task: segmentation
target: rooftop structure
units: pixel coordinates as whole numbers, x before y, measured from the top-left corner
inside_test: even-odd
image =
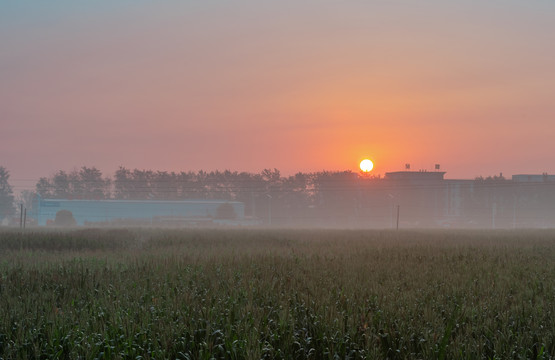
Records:
[[[436,181],[443,180],[446,172],[436,171],[432,172],[422,171],[399,171],[395,172],[389,172],[385,174],[385,179],[392,180],[418,181]]]

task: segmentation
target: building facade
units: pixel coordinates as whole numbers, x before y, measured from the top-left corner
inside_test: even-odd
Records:
[[[111,224],[158,224],[163,225],[171,223],[175,224],[223,218],[233,218],[239,220],[244,219],[244,203],[235,201],[215,200],[158,201],[154,200],[79,200],[57,199],[39,199],[34,214],[38,221],[38,225],[46,225],[54,221],[58,212],[64,210],[70,211],[78,225]],[[226,206],[227,210],[222,211]]]

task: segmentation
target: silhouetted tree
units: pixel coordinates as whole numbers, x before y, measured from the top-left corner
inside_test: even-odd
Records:
[[[57,226],[75,226],[77,223],[71,211],[67,210],[61,210],[56,213],[54,223]]]
[[[109,198],[111,194],[110,188],[111,184],[111,180],[107,178],[103,178],[101,171],[94,167],[89,168],[84,166],[78,171],[75,170],[70,173],[60,170],[56,173],[51,178],[41,177],[36,185],[36,193],[43,198],[51,198],[70,199],[74,198],[85,199],[102,199]]]
[[[273,170],[271,169],[266,169],[262,170],[261,175],[262,177],[267,183],[272,184],[278,184],[281,180],[281,175],[279,170],[274,168]]]
[[[110,188],[111,180],[103,178],[101,171],[94,167],[90,168],[83,166],[78,173],[73,173],[70,179],[73,185],[72,192],[74,196],[78,196],[85,199],[104,199],[110,197]]]
[[[154,176],[154,172],[151,170],[141,170],[135,169],[132,174],[133,194],[135,199],[146,200],[150,200],[155,199],[155,195],[152,186]]]
[[[357,178],[356,174],[349,171],[343,172],[322,172],[315,174],[314,185],[316,206],[318,207],[320,217],[332,223],[334,222],[341,223],[357,218],[357,208],[359,192]]]
[[[12,188],[9,183],[9,172],[5,167],[0,166],[0,219],[15,214],[15,210],[13,202],[14,200],[13,192]]]
[[[476,183],[502,183],[508,180],[504,177],[502,173],[498,174],[500,175],[489,176],[484,178],[483,176],[476,177],[475,180]]]
[[[35,191],[31,190],[23,190],[18,197],[17,203],[20,203],[24,205],[24,208],[26,208],[28,212],[33,209],[36,203],[36,198],[37,194]]]
[[[41,177],[37,183],[36,186],[36,190],[37,194],[43,198],[49,198],[53,197],[53,186],[48,178],[44,177]]]
[[[306,222],[310,216],[309,212],[313,204],[312,197],[312,178],[310,174],[298,173],[294,175],[282,180],[282,199],[284,211],[284,215],[289,223]]]
[[[151,183],[151,192],[155,199],[166,200],[177,200],[178,196],[177,184],[176,183],[177,176],[174,172],[170,173],[166,171],[158,171],[153,173],[153,177]]]
[[[71,194],[70,185],[70,179],[68,174],[64,171],[60,170],[53,177],[51,182],[53,189],[53,196],[56,198],[69,198]]]
[[[233,206],[229,203],[224,203],[219,206],[216,210],[216,219],[231,220],[236,219],[237,215],[235,211]]]
[[[272,221],[276,224],[304,224],[308,221],[313,221],[339,223],[356,220],[360,215],[360,196],[369,190],[363,190],[356,174],[349,172],[298,173],[292,176],[283,177],[278,169],[265,169],[258,173],[223,171],[171,172],[120,168],[115,172],[113,180],[104,178],[99,169],[83,167],[78,171],[67,172],[59,171],[49,178],[41,178],[36,186],[37,193],[44,197],[59,197],[63,198],[76,197],[95,199],[109,198],[110,194],[110,187],[113,183],[113,199],[158,200],[213,199],[242,201],[245,205],[245,215],[268,220],[269,206],[272,207]]]
[[[114,198],[119,199],[133,199],[133,181],[132,174],[130,170],[124,167],[120,166],[118,170],[114,173]]]
[[[195,198],[195,185],[196,177],[195,173],[191,172],[181,172],[175,175],[175,183],[177,195],[179,199],[190,199]]]
[[[245,205],[245,214],[251,216],[257,216],[257,212],[260,212],[262,202],[267,203],[266,198],[266,184],[261,175],[244,172],[238,173],[235,178],[235,199],[244,203]]]

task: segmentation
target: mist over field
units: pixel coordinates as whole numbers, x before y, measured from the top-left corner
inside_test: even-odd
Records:
[[[173,172],[119,168],[112,177],[104,176],[98,168],[82,167],[69,172],[60,170],[50,177],[41,177],[33,190],[23,190],[16,200],[11,189],[8,172],[3,168],[2,210],[5,225],[18,226],[97,226],[210,227],[344,228],[374,228],[378,229],[417,228],[466,228],[470,229],[523,228],[550,228],[555,226],[555,177],[551,175],[515,175],[509,180],[502,175],[459,180],[445,179],[443,171],[406,171],[389,172],[383,177],[363,172],[332,172],[300,173],[290,176],[283,176],[278,169],[267,169],[257,173],[223,171]]]

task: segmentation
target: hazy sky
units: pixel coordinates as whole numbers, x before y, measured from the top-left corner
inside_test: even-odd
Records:
[[[555,1],[532,1],[489,0],[385,1],[358,0],[346,1],[226,1],[14,1],[0,0],[0,164],[8,168],[14,182],[29,179],[30,188],[39,176],[49,176],[55,171],[95,165],[108,175],[120,167],[176,171],[217,170],[259,171],[265,168],[278,168],[284,173],[325,170],[356,170],[361,159],[369,156],[375,163],[375,173],[402,170],[405,163],[411,163],[414,169],[430,169],[439,162],[449,178],[472,178],[480,175],[555,172]]]

